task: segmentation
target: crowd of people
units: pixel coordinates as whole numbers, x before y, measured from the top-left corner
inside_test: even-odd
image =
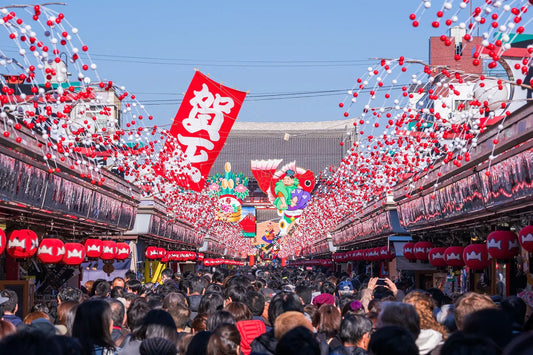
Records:
[[[403,354],[408,355],[439,354],[444,355],[491,354],[533,354],[533,319],[530,306],[517,296],[503,298],[470,292],[451,298],[438,289],[418,290],[407,282],[395,282],[391,280],[305,270],[294,268],[268,269],[243,267],[238,269],[199,270],[194,273],[175,273],[170,269],[163,270],[160,283],[141,283],[132,271],[108,281],[102,279],[86,282],[81,288],[65,287],[59,290],[56,303],[34,305],[31,312],[22,319],[16,316],[18,304],[17,293],[7,289],[0,292],[0,303],[4,312],[0,323],[0,354],[75,354],[92,355],[175,354],[192,355],[307,354],[326,355]]]

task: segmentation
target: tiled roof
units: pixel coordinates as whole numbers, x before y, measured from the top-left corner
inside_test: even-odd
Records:
[[[225,162],[230,162],[234,173],[242,172],[251,179],[253,178],[250,168],[251,160],[283,159],[282,165],[295,160],[297,166],[313,171],[316,175],[329,166],[338,164],[344,156],[347,148],[351,145],[351,138],[346,132],[354,132],[353,121],[348,119],[342,121],[302,122],[236,122],[233,127],[217,160],[210,171],[210,175],[223,172]],[[341,141],[345,142],[344,146],[339,145]]]

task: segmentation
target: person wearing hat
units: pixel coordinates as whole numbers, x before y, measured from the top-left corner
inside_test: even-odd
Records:
[[[327,293],[323,293],[313,298],[312,304],[316,306],[318,308],[324,304],[333,305],[335,305],[335,297],[332,295]]]
[[[22,323],[22,319],[16,315],[18,308],[18,297],[15,291],[7,289],[3,289],[0,293],[1,298],[0,303],[4,300],[2,304],[3,313],[3,319],[10,322],[16,327],[21,323]],[[6,300],[3,299],[8,299]]]
[[[338,288],[339,296],[343,297],[344,296],[351,296],[354,294],[354,290],[352,282],[348,280],[344,280],[339,283]]]

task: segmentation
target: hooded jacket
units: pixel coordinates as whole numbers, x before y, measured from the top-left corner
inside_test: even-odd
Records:
[[[424,355],[429,353],[442,343],[443,338],[441,333],[432,329],[421,329],[421,332],[416,340],[416,344],[419,349],[419,354]]]

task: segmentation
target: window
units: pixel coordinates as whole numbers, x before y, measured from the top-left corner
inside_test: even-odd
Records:
[[[455,53],[457,56],[457,54],[462,56],[463,46],[462,42],[458,42],[457,44],[456,42],[455,49]]]

